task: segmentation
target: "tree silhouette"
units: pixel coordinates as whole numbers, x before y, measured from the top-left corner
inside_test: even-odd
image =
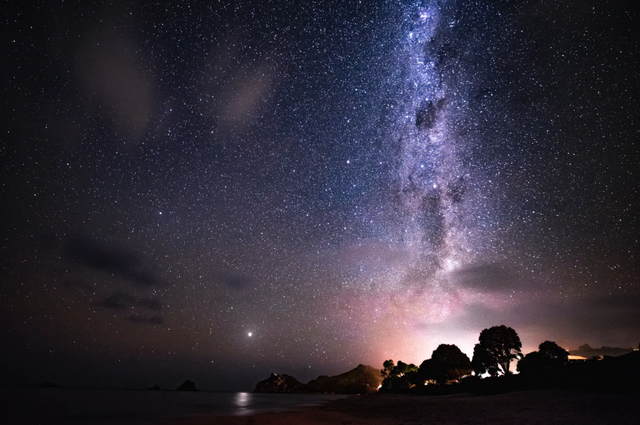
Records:
[[[539,350],[540,354],[554,364],[563,364],[567,362],[569,353],[564,349],[554,342],[550,341],[545,341],[539,345]]]
[[[437,383],[442,384],[459,379],[463,376],[471,373],[472,369],[471,363],[467,355],[461,352],[459,348],[455,345],[441,344],[437,349],[433,351],[431,359],[424,361],[421,365],[418,372],[421,379],[428,380],[435,380]]]
[[[544,369],[546,364],[545,359],[538,351],[534,351],[525,355],[522,359],[520,359],[517,365],[517,369],[522,375],[528,374],[532,374],[537,373]]]
[[[390,359],[383,362],[383,369],[381,370],[381,374],[384,378],[388,377],[391,373],[391,371],[395,368],[395,364],[394,360]]]
[[[491,356],[490,352],[479,344],[474,345],[474,352],[472,360],[472,367],[477,376],[487,373],[492,376],[497,376],[499,372],[499,366],[496,359]]]
[[[476,374],[482,374],[488,372],[491,376],[496,376],[501,373],[506,375],[510,373],[510,364],[513,359],[517,359],[521,357],[521,342],[517,334],[514,329],[502,325],[484,329],[480,334],[479,339],[479,343],[475,345],[472,363],[473,368]]]
[[[383,362],[383,368],[381,371],[381,375],[386,378],[395,378],[403,376],[409,374],[414,373],[418,371],[418,367],[414,364],[408,364],[398,360],[397,366],[392,359]]]
[[[524,374],[533,374],[558,368],[568,362],[568,352],[554,342],[550,341],[545,341],[539,345],[539,351],[529,353],[518,362],[517,369],[520,372]]]
[[[392,374],[396,376],[401,376],[416,372],[418,371],[418,367],[414,364],[407,364],[401,361],[398,361],[398,363],[394,369],[392,370]]]
[[[383,391],[398,390],[408,389],[415,386],[418,368],[415,364],[408,364],[398,360],[397,366],[393,360],[388,360],[383,363],[383,369],[381,370],[381,374],[384,378],[381,387]]]

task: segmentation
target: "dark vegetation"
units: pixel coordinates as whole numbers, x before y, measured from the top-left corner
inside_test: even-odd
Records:
[[[471,360],[454,345],[441,344],[432,354],[431,359],[425,360],[419,367],[399,361],[397,366],[393,360],[384,361],[381,374],[384,379],[379,392],[387,392],[440,395],[464,392],[487,394],[533,389],[554,388],[569,388],[595,390],[606,392],[627,392],[640,391],[640,351],[626,350],[626,354],[617,357],[599,356],[581,361],[569,361],[569,352],[550,340],[541,343],[538,350],[523,356],[521,352],[521,342],[514,329],[502,325],[483,330],[480,335]],[[511,362],[518,359],[517,367],[518,375],[511,374]],[[591,348],[585,345],[580,348]]]
[[[458,349],[456,345],[441,344],[437,349],[433,351],[431,359],[426,360],[421,364],[419,368],[412,364],[408,365],[400,361],[395,365],[393,360],[388,360],[383,363],[383,368],[380,374],[385,378],[379,391],[383,392],[406,391],[421,385],[440,384],[440,385],[454,382],[466,375],[469,375],[472,371],[471,362],[467,356]]]
[[[477,375],[481,375],[487,373],[491,376],[506,375],[510,374],[510,365],[513,360],[521,358],[521,342],[516,332],[512,328],[503,325],[485,329],[481,332],[479,338],[479,343],[475,344],[472,365]]]
[[[532,389],[561,388],[585,389],[612,393],[640,391],[640,351],[618,349],[603,347],[612,350],[622,351],[627,353],[616,357],[602,355],[581,361],[569,360],[569,352],[552,341],[541,342],[538,350],[523,356],[521,350],[522,344],[515,330],[503,325],[484,329],[480,334],[471,360],[456,345],[442,344],[434,350],[430,359],[425,360],[418,366],[401,361],[385,360],[381,370],[362,365],[346,373],[335,376],[321,376],[305,385],[291,376],[274,374],[256,385],[255,392],[371,394],[377,392],[437,395],[460,393],[490,394]],[[516,359],[518,374],[513,374],[511,366]],[[579,349],[592,349],[586,345]]]

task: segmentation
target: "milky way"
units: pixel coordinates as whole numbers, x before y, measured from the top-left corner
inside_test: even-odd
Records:
[[[456,344],[470,356],[481,329],[503,323],[516,329],[527,352],[548,338],[569,349],[585,343],[627,347],[638,344],[638,128],[638,13],[626,2],[578,1],[445,1],[413,2],[195,2],[188,4],[72,3],[11,6],[4,32],[2,155],[3,174],[2,281],[0,304],[2,363],[17,365],[1,379],[64,384],[170,388],[189,378],[205,389],[247,389],[273,371],[289,373],[304,381],[322,374],[341,373],[363,362],[377,367],[388,358],[420,364],[441,343]]]

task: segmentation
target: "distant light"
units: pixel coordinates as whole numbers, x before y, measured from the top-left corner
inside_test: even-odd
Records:
[[[252,337],[253,333],[252,332],[248,332],[247,336],[248,334],[248,337]]]

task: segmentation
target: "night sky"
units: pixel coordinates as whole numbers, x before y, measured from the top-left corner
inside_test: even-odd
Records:
[[[2,384],[36,385],[49,380],[60,385],[174,388],[189,378],[201,389],[249,390],[273,371],[291,374],[305,382],[320,375],[342,373],[362,363],[378,367],[388,358],[419,364],[441,343],[457,344],[470,358],[482,328],[504,324],[518,331],[525,354],[549,339],[568,349],[582,345],[632,347],[640,343],[640,45],[640,14],[634,0],[354,1],[139,2],[6,2],[2,28],[1,213],[0,356]]]

